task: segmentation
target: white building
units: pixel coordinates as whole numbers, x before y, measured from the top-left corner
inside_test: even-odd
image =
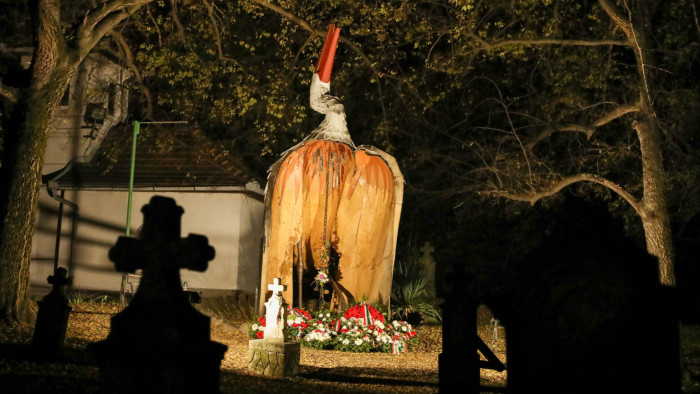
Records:
[[[108,258],[108,252],[120,235],[125,235],[133,134],[133,123],[126,120],[127,82],[130,76],[126,70],[98,55],[91,55],[74,77],[53,121],[45,157],[43,184],[35,226],[30,274],[33,287],[47,286],[46,278],[53,273],[55,265],[66,267],[73,278],[73,290],[116,292],[120,290],[122,278]],[[182,217],[182,236],[192,233],[207,236],[216,253],[207,271],[200,273],[181,270],[182,279],[191,288],[241,291],[249,295],[254,294],[258,282],[263,213],[263,192],[258,184],[233,164],[227,153],[205,138],[193,125],[143,124],[136,145],[130,236],[137,236],[143,218],[140,210],[155,194],[171,197],[186,211]],[[73,212],[78,212],[78,219],[73,221]]]

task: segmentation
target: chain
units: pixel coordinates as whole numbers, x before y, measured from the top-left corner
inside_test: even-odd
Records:
[[[332,158],[331,157],[332,153],[329,152],[328,161],[326,166],[325,189],[325,197],[324,218],[323,237],[322,241],[325,249],[326,246],[327,236],[327,226],[328,210],[329,188],[329,180],[331,165]]]

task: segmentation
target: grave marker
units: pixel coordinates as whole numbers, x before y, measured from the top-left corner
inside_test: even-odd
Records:
[[[190,303],[180,284],[180,268],[186,268],[204,272],[215,253],[205,236],[191,234],[186,238],[180,238],[182,209],[170,198],[155,196],[142,209],[144,216],[143,230],[140,239],[120,237],[108,255],[118,271],[132,273],[137,269],[143,269],[143,277],[134,298],[126,308],[112,318],[110,333],[106,340],[90,345],[98,361],[104,390],[111,393],[142,392],[219,392],[219,372],[220,364],[227,347],[210,340],[210,318],[199,313]]]
[[[285,335],[286,315],[287,310],[284,306],[284,302],[280,293],[285,290],[287,286],[281,284],[281,278],[275,278],[272,284],[268,284],[268,290],[272,291],[272,295],[265,304],[266,310],[266,325],[264,331],[264,340],[269,341],[284,342]]]
[[[55,275],[47,277],[48,283],[53,285],[51,292],[38,302],[39,307],[35,329],[33,337],[33,346],[38,353],[44,356],[56,356],[62,349],[65,339],[69,315],[72,308],[68,305],[68,300],[65,295],[63,287],[72,283],[72,279],[67,277],[67,269],[60,267],[56,270]]]
[[[435,261],[432,256],[431,253],[435,251],[435,247],[431,246],[430,242],[426,241],[423,247],[420,248],[420,250],[423,254],[420,258],[419,262],[423,265],[426,279],[427,279],[426,287],[426,291],[430,301],[434,301],[436,295],[435,286]]]
[[[249,340],[249,370],[262,375],[278,378],[294,376],[298,374],[300,358],[300,342],[286,342],[287,307],[281,294],[286,289],[286,285],[281,284],[281,278],[275,278],[272,284],[268,284],[268,290],[272,291],[272,295],[265,304],[265,327],[263,339]]]

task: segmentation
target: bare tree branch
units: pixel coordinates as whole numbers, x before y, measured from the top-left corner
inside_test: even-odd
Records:
[[[90,35],[94,28],[105,18],[112,13],[121,9],[123,1],[112,0],[97,5],[92,2],[94,4],[95,8],[86,14],[77,32],[77,36],[79,39]]]
[[[696,29],[700,35],[700,24],[698,21],[698,16],[697,11],[695,5],[695,0],[691,0],[690,3],[693,10],[693,15]]]
[[[538,201],[544,198],[552,196],[558,193],[566,187],[579,182],[592,182],[603,186],[609,189],[627,201],[634,210],[642,217],[642,203],[620,185],[606,178],[594,174],[586,173],[582,173],[563,178],[546,188],[529,192],[518,193],[499,190],[493,191],[481,191],[479,194],[506,198],[510,200],[528,202],[533,205]]]
[[[632,25],[630,21],[626,18],[621,10],[614,4],[609,0],[598,0],[601,7],[617,26],[621,28],[626,36],[629,37],[632,33]],[[631,45],[628,42],[627,45]]]
[[[118,24],[138,10],[142,6],[154,0],[113,0],[100,4],[98,7],[87,14],[83,22],[78,28],[75,36],[78,38],[76,50],[80,62],[86,56],[105,34],[109,32]]]
[[[627,15],[625,16],[622,11],[608,0],[599,0],[600,5],[617,26],[622,30],[634,51],[637,61],[637,66],[639,70],[644,94],[646,101],[639,104],[649,108],[645,109],[655,117],[649,85],[649,78],[646,71],[647,66],[651,66],[647,62],[647,54],[648,54],[645,35],[642,29],[635,29],[632,12],[626,1],[623,1]],[[638,21],[638,24],[644,24],[646,21]]]
[[[549,137],[556,132],[579,132],[585,134],[589,140],[595,132],[596,128],[603,126],[629,113],[638,112],[640,108],[636,105],[622,105],[604,114],[596,120],[591,125],[575,124],[559,125],[549,126],[534,138],[526,145],[526,150],[531,151],[541,141]]]
[[[175,0],[170,0],[171,6],[170,15],[176,27],[177,35],[183,45],[187,46],[189,48],[184,28],[182,24],[179,19],[177,4]]]
[[[271,3],[266,0],[251,0],[255,3],[289,19],[311,33],[319,37],[324,38],[327,32],[328,31],[313,28],[309,23],[277,5]],[[400,80],[400,79],[391,75],[383,73],[375,68],[372,63],[372,62],[356,43],[341,36],[338,40],[347,45],[360,56],[363,61],[374,73],[378,78],[385,77]]]
[[[626,41],[614,40],[610,39],[592,40],[557,39],[512,39],[493,42],[488,42],[483,39],[474,33],[468,35],[480,44],[484,50],[491,50],[507,46],[519,45],[520,46],[542,46],[549,45],[572,46],[630,46],[630,43]]]
[[[212,27],[214,31],[215,41],[216,39],[217,52],[219,59],[231,62],[238,66],[240,70],[247,74],[249,74],[248,70],[239,62],[235,59],[228,57],[224,55],[221,34],[222,30],[221,26],[222,22],[217,18],[214,12],[215,8],[215,5],[206,0],[201,0],[207,9],[209,19],[210,19]]]
[[[635,112],[639,112],[639,106],[635,104],[636,105],[623,105],[619,106],[601,117],[593,123],[593,127],[600,127],[609,123],[614,120],[623,116],[629,113]]]
[[[211,26],[214,30],[217,49],[217,52],[220,58],[224,58],[223,52],[219,24],[215,17],[214,12],[214,7],[212,3],[210,3],[206,0],[201,0],[207,9],[207,13],[209,18],[211,22]]]
[[[138,84],[146,99],[146,112],[145,117],[149,119],[152,118],[153,112],[152,96],[150,90],[145,84],[140,69],[135,65],[133,54],[130,48],[122,34],[116,30],[111,33],[112,38],[114,39],[123,55],[119,56],[125,63],[134,76]]]

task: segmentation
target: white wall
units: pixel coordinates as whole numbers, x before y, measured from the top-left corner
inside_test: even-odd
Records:
[[[216,256],[209,264],[208,270],[203,273],[181,270],[182,281],[187,281],[190,288],[235,289],[253,293],[257,284],[257,273],[262,232],[263,203],[241,193],[169,192],[134,192],[131,223],[132,232],[141,226],[143,218],[141,208],[154,195],[161,195],[173,198],[185,211],[182,217],[182,238],[190,233],[208,236],[209,244],[215,248]],[[77,234],[73,255],[74,271],[74,289],[119,291],[121,283],[121,274],[114,271],[114,265],[108,258],[108,252],[125,229],[127,197],[127,192],[94,191],[66,192],[65,199],[78,203],[81,219],[78,223]],[[58,203],[42,191],[40,201],[42,208],[37,214],[30,272],[32,284],[46,284],[46,277],[52,273],[55,246],[56,214],[49,211],[58,209]],[[59,266],[67,266],[70,247],[71,209],[65,205],[62,225]]]
[[[258,268],[262,233],[263,203],[244,194],[191,192],[135,192],[133,197],[131,229],[136,230],[141,224],[143,219],[140,209],[156,194],[174,198],[185,211],[182,217],[182,236],[192,233],[207,236],[217,255],[203,274],[181,269],[181,277],[191,288],[234,289],[253,293],[257,285]],[[71,254],[72,209],[65,205],[61,233],[59,256],[59,266],[68,267],[69,260],[73,262],[74,289],[119,291],[122,274],[114,272],[114,265],[108,258],[108,251],[124,232],[126,217],[127,193],[122,191],[82,191],[66,193],[65,198],[79,206],[81,219],[77,226],[77,237]],[[95,139],[82,138],[91,131],[85,127],[83,118],[86,103],[101,103],[107,108],[110,85],[121,86],[130,75],[128,71],[96,55],[89,55],[71,81],[69,105],[57,108],[49,135],[42,174],[47,174],[63,168],[73,158],[89,160],[108,131],[126,118],[127,89],[116,89],[114,112],[108,112],[103,125],[95,130]],[[36,216],[30,269],[31,283],[47,286],[46,278],[53,273],[56,233],[58,202],[50,197],[44,187],[40,193],[40,209]],[[262,195],[262,191],[256,183],[246,187]],[[126,132],[131,136],[131,125]]]

